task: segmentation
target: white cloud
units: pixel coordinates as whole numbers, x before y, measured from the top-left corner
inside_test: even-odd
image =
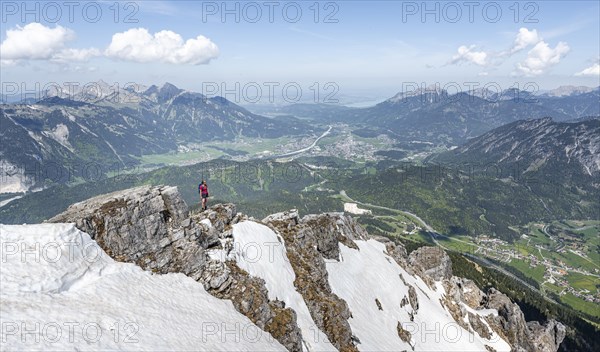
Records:
[[[488,54],[483,51],[474,51],[475,46],[473,45],[468,47],[463,45],[458,48],[458,53],[452,57],[451,64],[455,64],[463,62],[468,62],[473,63],[480,66],[484,66],[487,64]]]
[[[67,48],[69,49],[64,49],[52,57],[52,61],[61,62],[84,61],[86,61],[93,57],[101,55],[101,51],[95,48],[85,49],[79,49]]]
[[[211,40],[201,35],[186,41],[177,33],[167,30],[161,31],[153,35],[143,28],[131,29],[127,31],[113,35],[111,43],[104,52],[95,48],[80,49],[76,48],[70,48],[66,45],[75,38],[75,33],[70,29],[58,25],[53,28],[45,26],[39,23],[30,23],[23,27],[19,26],[6,31],[6,38],[0,45],[0,65],[5,66],[10,66],[29,60],[45,60],[61,64],[87,61],[91,58],[99,56],[105,56],[117,59],[139,62],[163,62],[177,64],[205,64],[219,55],[219,49]]]
[[[527,76],[534,76],[543,74],[551,67],[559,63],[560,61],[570,50],[569,46],[563,42],[559,42],[555,48],[550,48],[546,42],[540,41],[529,51],[526,59],[522,62],[517,64],[517,73],[523,74]]]
[[[540,35],[536,29],[529,29],[522,26],[516,35],[512,46],[508,49],[501,52],[487,51],[476,51],[474,45],[469,46],[463,45],[458,48],[458,53],[453,56],[449,64],[457,64],[465,62],[488,68],[501,65],[507,60],[522,50],[533,46],[523,61],[517,64],[513,75],[519,75],[534,76],[543,74],[551,67],[559,63],[562,58],[571,50],[567,43],[561,42],[554,48],[550,48]],[[489,72],[483,72],[478,75],[485,75]],[[593,72],[594,67],[588,68]]]
[[[205,64],[219,55],[219,49],[211,40],[201,35],[193,39],[189,39],[184,42],[183,38],[177,33],[167,30],[160,31],[152,35],[144,28],[136,28],[119,33],[114,34],[111,42],[109,46],[105,51],[105,55],[112,58],[145,63],[148,62],[161,62],[177,64]]]
[[[72,30],[58,25],[53,28],[47,27],[39,23],[30,23],[23,27],[18,26],[14,29],[10,29],[6,31],[6,39],[0,44],[0,55],[3,64],[12,65],[17,63],[22,60],[47,60],[59,62],[78,61],[85,61],[94,56],[100,55],[99,51],[93,48],[89,49],[75,49],[67,48],[66,44],[76,38],[75,34]]]
[[[69,29],[59,26],[52,28],[47,27],[39,23],[30,23],[23,27],[18,26],[14,29],[10,29],[6,31],[6,38],[0,46],[1,59],[8,60],[35,59],[49,59],[64,48],[67,42],[75,38],[74,32]]]
[[[530,46],[536,44],[542,40],[538,34],[537,30],[533,29],[531,31],[524,27],[519,29],[519,31],[515,39],[513,46],[510,50],[510,54],[513,54]]]
[[[62,67],[63,71],[68,72],[75,72],[79,73],[84,72],[94,72],[98,70],[98,68],[94,66],[82,66],[78,65],[72,66],[74,65],[70,65],[68,66],[64,66]]]
[[[511,48],[505,51],[499,52],[492,52],[478,51],[472,50],[476,47],[473,45],[469,46],[463,45],[458,48],[458,53],[453,56],[449,64],[456,64],[464,62],[472,63],[481,66],[487,66],[498,65],[516,53],[528,47],[536,44],[542,40],[536,29],[530,30],[526,28],[522,27],[517,34]]]
[[[18,63],[17,62],[16,60],[8,60],[0,59],[0,66],[5,66],[7,67],[14,66]]]
[[[575,74],[577,76],[600,76],[600,63],[597,63]]]

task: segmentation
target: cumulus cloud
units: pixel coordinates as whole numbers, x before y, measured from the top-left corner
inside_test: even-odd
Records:
[[[463,45],[458,48],[458,52],[452,58],[448,64],[471,63],[488,69],[494,66],[498,66],[502,64],[519,52],[523,51],[524,49],[531,48],[526,57],[523,61],[516,64],[516,68],[512,74],[517,75],[535,76],[540,75],[546,72],[553,66],[559,63],[561,60],[570,50],[569,46],[564,42],[559,42],[556,47],[552,48],[545,42],[536,29],[529,29],[522,26],[517,33],[512,45],[507,49],[501,52],[487,51],[476,51],[474,45],[469,46]],[[576,75],[594,75],[598,66],[592,66]],[[479,75],[486,75],[488,72],[483,72]]]
[[[520,28],[513,45],[507,55],[511,55],[531,46],[534,46],[528,53],[524,61],[517,63],[515,74],[519,75],[534,76],[540,75],[546,72],[550,68],[558,63],[570,50],[569,46],[564,42],[559,42],[555,48],[551,48],[548,43],[544,41],[535,29],[529,30],[526,28]]]
[[[513,45],[509,52],[513,54],[539,42],[542,40],[538,33],[536,29],[531,30],[531,31],[524,27],[520,28]]]
[[[522,62],[517,64],[517,73],[523,74],[527,76],[535,76],[543,74],[551,67],[559,63],[560,61],[570,50],[569,46],[563,42],[559,42],[555,48],[551,48],[546,42],[540,41],[529,51],[526,59]]]
[[[176,64],[205,64],[219,55],[219,49],[211,40],[201,35],[186,41],[177,33],[167,30],[161,31],[153,35],[143,28],[138,28],[114,34],[110,45],[103,51],[96,48],[69,48],[67,44],[75,39],[75,33],[70,29],[58,25],[52,28],[39,23],[31,23],[22,27],[18,26],[6,31],[6,38],[0,45],[0,65],[13,65],[30,60],[45,60],[57,63],[85,62],[94,57],[103,56],[122,60],[140,62],[160,62]]]
[[[111,43],[105,51],[105,55],[112,58],[143,63],[150,62],[162,62],[176,64],[205,64],[219,55],[219,49],[211,40],[201,35],[184,42],[183,38],[178,34],[169,30],[165,30],[158,32],[153,35],[144,28],[136,28],[119,33],[113,35]]]
[[[481,66],[487,66],[498,65],[516,53],[528,47],[536,44],[542,40],[536,29],[531,30],[521,27],[515,37],[513,45],[507,50],[499,52],[474,51],[475,46],[473,45],[469,46],[463,45],[458,48],[458,52],[452,58],[448,64],[456,64],[464,62],[471,63]]]
[[[484,66],[487,64],[488,54],[483,51],[474,51],[475,46],[473,45],[468,47],[463,45],[458,48],[458,52],[452,57],[451,64],[457,64],[463,62],[473,63],[480,66]]]
[[[18,26],[14,29],[10,29],[6,31],[6,38],[0,46],[0,51],[2,59],[7,60],[34,59],[48,59],[64,48],[67,42],[74,39],[74,33],[70,30],[61,26],[57,26],[54,28],[50,28],[38,23],[30,23],[23,27]]]
[[[600,76],[600,63],[597,63],[575,74],[577,76]]]
[[[75,34],[72,30],[58,25],[53,28],[47,27],[39,23],[31,23],[22,27],[17,25],[16,28],[7,30],[5,39],[0,45],[0,57],[4,64],[13,64],[23,60],[46,60],[62,62],[69,61],[85,61],[94,56],[101,55],[97,49],[71,49],[66,47],[67,43],[75,39]]]

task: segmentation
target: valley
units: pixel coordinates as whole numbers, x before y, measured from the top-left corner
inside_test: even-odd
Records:
[[[77,1],[0,1],[0,298],[0,351],[102,351],[475,352],[600,352],[600,4],[599,0],[490,2],[336,1]]]
[[[312,125],[308,131],[269,137],[236,135],[222,140],[183,140],[173,150],[137,155],[120,155],[118,147],[111,152],[128,163],[93,179],[77,177],[68,182],[51,182],[34,192],[4,194],[0,200],[0,223],[39,223],[65,210],[68,205],[94,196],[135,186],[167,184],[177,186],[192,210],[197,208],[197,182],[202,178],[208,181],[214,198],[210,203],[233,202],[245,213],[256,218],[261,218],[279,210],[296,208],[302,214],[341,212],[351,215],[372,235],[385,237],[415,247],[434,245],[477,264],[500,273],[528,291],[527,295],[538,295],[548,304],[570,312],[592,324],[600,324],[600,269],[599,265],[600,222],[596,215],[598,211],[597,160],[594,153],[600,128],[597,117],[569,123],[545,119],[517,121],[508,127],[501,126],[460,146],[398,133],[383,133],[365,129],[366,124],[334,121],[310,121],[303,117],[303,122]],[[518,151],[519,165],[505,156]],[[528,144],[533,137],[538,145]],[[480,153],[489,149],[495,153]]]
[[[348,197],[345,191],[340,191],[340,197],[342,201],[358,204],[373,215],[361,218],[363,224],[373,232],[385,233],[386,236],[399,237],[410,241],[437,244],[448,250],[455,251],[465,255],[484,258],[496,262],[504,268],[513,269],[521,273],[520,277],[530,278],[523,284],[531,284],[543,294],[555,301],[560,301],[575,309],[600,319],[600,262],[599,258],[600,234],[600,221],[555,221],[549,224],[532,223],[519,229],[524,231],[520,240],[511,243],[485,235],[475,237],[463,236],[448,236],[438,233],[416,215],[409,212],[360,202]],[[392,212],[393,215],[377,215],[377,209]],[[553,229],[554,235],[548,234],[548,228]]]
[[[233,141],[217,141],[189,144],[179,147],[178,151],[160,154],[143,155],[140,159],[139,168],[144,169],[163,166],[181,166],[218,159],[224,159],[240,161],[275,159],[292,160],[297,157],[305,156],[316,157],[330,157],[334,156],[344,159],[364,162],[371,161],[383,160],[384,156],[377,154],[382,150],[394,147],[395,140],[385,136],[366,138],[355,135],[351,126],[340,123],[322,127],[327,130],[320,135],[304,136],[299,137],[291,136],[269,139],[248,139],[240,138]]]

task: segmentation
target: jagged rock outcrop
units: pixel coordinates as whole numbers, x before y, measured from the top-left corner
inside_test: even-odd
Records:
[[[539,351],[554,351],[558,350],[560,344],[564,339],[566,335],[566,327],[562,324],[554,320],[550,320],[544,325],[542,325],[536,321],[528,322],[527,324],[531,339],[533,340],[533,346]]]
[[[310,238],[316,242],[317,249],[325,258],[339,260],[339,242],[349,247],[357,249],[357,247],[353,241],[359,239],[368,239],[368,233],[349,216],[345,216],[341,213],[328,213],[330,214],[307,215],[300,221],[304,226],[305,229],[310,229]]]
[[[508,296],[493,288],[489,289],[487,293],[482,292],[473,281],[464,278],[452,277],[442,280],[446,293],[441,303],[446,306],[458,324],[468,330],[472,330],[482,337],[489,339],[492,335],[492,330],[505,340],[518,352],[536,352],[557,351],[565,336],[565,326],[553,320],[548,321],[545,325],[541,325],[537,322],[526,322],[524,315],[519,306],[510,300]],[[486,315],[485,320],[489,326],[485,324],[481,317],[468,311],[465,306],[476,310],[493,309],[497,310],[497,315]]]
[[[517,351],[537,351],[541,352],[546,351],[556,351],[564,338],[566,329],[564,325],[553,320],[549,321],[543,326],[536,322],[526,322],[523,313],[517,304],[511,301],[509,297],[499,291],[492,288],[488,292],[484,299],[485,301],[483,307],[495,309],[499,312],[497,316],[488,316],[487,320],[491,327],[501,336],[506,338]]]
[[[432,286],[433,281],[442,281],[446,292],[440,303],[446,307],[457,323],[466,329],[474,331],[482,337],[488,339],[492,336],[490,328],[500,336],[510,343],[514,350],[520,352],[529,351],[534,352],[557,351],[560,344],[564,339],[566,329],[564,325],[551,319],[544,326],[537,322],[526,322],[523,313],[518,305],[511,301],[509,297],[492,288],[486,295],[472,280],[452,276],[452,263],[447,253],[438,247],[422,247],[410,253],[407,258],[405,248],[384,238],[378,239],[386,244],[386,252],[401,266],[413,271],[417,275],[421,276],[428,285]],[[486,316],[486,320],[490,327],[486,326],[480,317],[468,311],[463,304],[475,310],[486,309],[495,309],[499,312],[497,316],[490,315]],[[409,285],[409,301],[415,312],[419,309],[415,288]]]
[[[439,247],[429,247],[422,247],[410,253],[408,260],[410,266],[418,273],[422,273],[436,281],[440,281],[444,279],[450,279],[452,276],[452,264],[450,259],[446,252]]]
[[[528,330],[524,316],[518,305],[510,300],[510,298],[495,289],[490,289],[485,298],[484,308],[490,308],[498,310],[498,317],[488,317],[488,321],[497,332],[507,338],[513,345],[517,345],[528,350],[533,350],[527,334]]]
[[[207,270],[203,281],[208,292],[218,298],[231,300],[236,309],[247,317],[260,328],[268,332],[290,351],[302,351],[302,335],[298,327],[295,311],[286,307],[282,301],[269,301],[268,292],[262,279],[251,276],[240,268],[232,261],[225,262],[211,261],[211,271]],[[214,277],[219,278],[216,282]]]
[[[398,335],[402,340],[403,341],[409,343],[411,342],[411,333],[403,328],[401,323],[399,322],[398,321],[397,327],[397,331]]]
[[[88,233],[114,260],[134,263],[145,269],[160,273],[178,272],[183,273],[202,283],[207,291],[217,297],[232,300],[235,308],[262,329],[268,332],[290,351],[302,351],[302,341],[300,331],[297,325],[295,311],[282,306],[281,302],[269,300],[263,280],[250,276],[233,263],[214,260],[208,257],[207,249],[222,246],[226,239],[232,237],[230,226],[248,218],[238,213],[234,204],[218,204],[199,214],[189,214],[188,208],[175,187],[155,186],[143,186],[96,197],[72,205],[64,212],[49,220],[51,222],[73,222],[81,230]]]
[[[458,292],[460,296],[460,300],[468,306],[474,309],[481,307],[484,294],[479,288],[472,280],[461,278],[456,277],[452,277],[451,281],[454,285],[451,286],[456,288],[456,292]]]
[[[468,312],[468,318],[470,325],[476,333],[477,333],[481,336],[487,339],[491,339],[492,337],[491,331],[489,329],[482,320],[479,315],[474,314],[470,312]]]
[[[188,208],[175,187],[161,187],[144,186],[95,197],[83,202],[73,204],[64,212],[52,218],[48,222],[74,222],[77,228],[89,234],[110,256],[119,261],[135,263],[145,269],[160,273],[181,272],[197,280],[200,276],[206,260],[204,249],[200,244],[200,240],[207,235],[207,228],[201,224],[195,224],[193,231],[178,225],[187,218]]]
[[[408,256],[407,252],[405,248],[402,244],[394,242],[388,238],[381,236],[370,236],[374,239],[385,244],[386,248],[386,253],[396,261],[396,263],[408,272],[412,274],[413,272],[412,268],[408,264]]]
[[[415,287],[411,285],[409,285],[409,291],[408,289],[409,295],[409,302],[411,306],[413,309],[414,313],[418,312],[419,306],[418,298]]]

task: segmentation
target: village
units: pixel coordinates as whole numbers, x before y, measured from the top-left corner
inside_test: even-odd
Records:
[[[568,280],[568,275],[572,273],[595,277],[596,279],[600,279],[600,269],[595,268],[593,272],[580,267],[578,268],[572,266],[559,259],[544,257],[541,251],[547,251],[557,253],[572,253],[583,258],[588,258],[581,249],[581,245],[575,242],[566,246],[562,240],[554,249],[540,244],[532,244],[528,235],[523,234],[520,239],[527,240],[528,245],[524,246],[519,243],[511,244],[503,240],[482,235],[475,238],[474,241],[477,245],[476,254],[482,255],[509,264],[515,261],[521,261],[527,264],[529,269],[533,271],[541,265],[544,269],[543,277],[534,277],[542,285],[547,283],[562,289],[557,293],[561,296],[569,293],[581,299],[591,302],[600,303],[600,293],[597,289],[594,293],[585,288],[575,288]],[[526,276],[536,276],[534,275],[529,275],[525,272]],[[531,252],[533,249],[538,255]]]

